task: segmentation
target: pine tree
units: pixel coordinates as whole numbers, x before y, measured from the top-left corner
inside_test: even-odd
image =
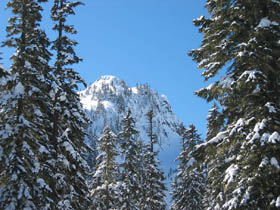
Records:
[[[184,182],[184,171],[186,167],[187,161],[187,151],[185,145],[186,140],[184,136],[184,134],[186,130],[185,126],[182,124],[178,133],[181,137],[181,141],[182,151],[177,159],[179,162],[177,170],[177,173],[171,186],[172,187],[171,190],[172,200],[171,209],[179,209],[183,210],[185,207],[185,199],[186,195],[184,195],[184,190],[186,187],[185,183]]]
[[[177,130],[178,135],[182,137],[186,129],[184,124],[182,122],[181,124],[180,122],[179,127]],[[182,143],[183,146],[184,141],[183,137],[182,139],[181,137]]]
[[[139,173],[137,177],[138,189],[139,187],[140,191],[138,195],[136,206],[136,209],[143,210],[141,209],[145,209],[146,204],[146,200],[147,190],[146,185],[147,183],[146,178],[145,155],[145,145],[142,139],[140,137],[137,142],[137,144],[139,152],[139,159],[140,165],[137,169],[138,173]]]
[[[177,174],[174,181],[172,185],[172,202],[171,209],[177,209],[186,210],[191,209],[198,210],[203,209],[203,202],[205,187],[205,181],[206,179],[204,170],[204,166],[199,163],[195,158],[192,153],[196,145],[202,143],[201,136],[197,134],[197,130],[194,125],[191,124],[182,134],[182,151],[178,158],[179,162]]]
[[[203,73],[205,80],[215,77],[219,72],[225,74],[220,79],[207,88],[197,91],[197,95],[204,98],[208,101],[217,100],[223,109],[222,114],[225,127],[212,139],[198,148],[206,154],[205,158],[209,169],[208,180],[211,191],[209,194],[211,202],[209,209],[273,209],[280,208],[280,190],[279,186],[280,180],[279,172],[280,148],[280,138],[279,131],[280,125],[279,108],[279,71],[280,33],[279,20],[280,0],[233,1],[229,0],[208,0],[206,6],[210,14],[210,18],[202,17],[194,21],[195,25],[200,27],[199,31],[205,35],[200,49],[191,50],[190,54],[195,61],[199,62],[199,68],[206,69]]]
[[[208,115],[206,119],[207,119],[207,126],[206,141],[208,141],[212,138],[216,136],[220,131],[223,125],[223,122],[221,118],[221,114],[220,114],[217,106],[215,102],[212,107],[209,111]]]
[[[196,132],[198,132],[196,128],[192,123],[191,125],[190,123],[189,128],[187,128],[183,134],[182,139],[183,137],[184,142],[183,143],[183,147],[186,148],[193,148],[194,146],[199,144],[202,143],[201,136],[201,135]]]
[[[4,93],[5,87],[6,86],[8,82],[8,78],[7,78],[9,74],[7,70],[3,67],[2,63],[0,63],[0,93],[1,91],[0,95],[0,98],[2,98],[1,94],[2,96],[2,93],[4,97]],[[0,57],[0,62],[2,59],[2,57]],[[0,55],[2,54],[0,51]]]
[[[154,144],[158,143],[157,142],[157,137],[154,133],[153,131],[154,127],[153,122],[154,115],[153,110],[149,110],[146,114],[147,120],[148,118],[149,129],[147,133],[148,137],[149,137],[150,145],[150,152],[153,152],[154,150]]]
[[[116,147],[117,138],[115,134],[111,131],[110,127],[105,127],[102,136],[98,140],[98,144],[99,142],[98,148],[99,154],[97,158],[97,166],[94,172],[91,184],[91,192],[90,192],[92,199],[92,204],[91,209],[94,210],[115,209],[119,209],[120,204],[119,191],[119,185],[118,180],[119,178],[118,165],[116,161],[116,157],[118,154]]]
[[[206,141],[210,141],[213,138],[223,129],[223,125],[224,121],[223,117],[219,111],[217,106],[215,102],[212,107],[209,111],[207,118],[206,118],[208,122],[207,121],[207,126]],[[203,202],[205,207],[211,206],[211,202],[213,202],[211,199],[211,186],[207,184],[205,189],[204,200]],[[211,183],[212,182],[209,180],[216,181],[217,180],[213,180],[213,177],[208,177],[209,170],[207,166],[205,169],[206,170],[207,180],[209,179],[207,182]],[[216,160],[212,160],[211,162],[212,166],[213,164],[215,165]],[[201,153],[199,152],[199,150],[197,154]]]
[[[166,209],[165,194],[166,188],[164,182],[165,177],[163,171],[159,167],[159,161],[157,158],[158,152],[154,151],[157,144],[157,137],[153,131],[154,127],[153,126],[153,120],[154,114],[152,110],[149,110],[146,115],[148,120],[149,125],[149,129],[147,134],[150,139],[148,144],[144,146],[144,154],[143,163],[145,178],[144,178],[142,186],[146,186],[143,192],[144,202],[142,205],[143,209],[162,210]]]
[[[79,83],[85,84],[79,74],[70,66],[80,62],[81,60],[76,54],[74,48],[77,44],[77,42],[68,38],[67,34],[73,35],[77,33],[72,25],[67,25],[66,21],[69,15],[74,15],[74,8],[79,5],[83,5],[80,1],[74,2],[66,0],[54,0],[51,17],[54,22],[54,29],[58,35],[56,40],[52,44],[52,49],[56,54],[56,60],[53,68],[54,76],[54,81],[51,94],[52,98],[52,111],[51,115],[52,123],[52,130],[51,139],[57,153],[56,158],[57,162],[56,165],[57,171],[55,175],[56,183],[56,192],[59,196],[58,205],[58,209],[88,209],[90,202],[88,196],[88,188],[86,182],[86,178],[88,174],[88,166],[85,160],[85,155],[88,149],[84,142],[88,120],[83,110],[77,92]]]
[[[0,62],[0,77],[1,78],[5,77],[9,74],[8,73],[4,68]],[[2,60],[2,57],[0,57],[0,61]],[[2,54],[0,51],[0,56]]]
[[[119,209],[131,209],[129,210],[137,209],[137,204],[139,203],[141,190],[141,185],[139,180],[141,180],[141,149],[139,143],[138,136],[138,132],[135,128],[135,121],[131,115],[131,111],[129,109],[128,111],[122,120],[122,130],[120,133],[121,143],[120,147],[121,149],[121,153],[123,160],[120,165],[121,170],[121,174],[120,179],[122,185],[121,190],[121,198],[122,196],[120,207]]]
[[[24,209],[54,209],[55,205],[53,201],[56,197],[51,188],[52,175],[54,174],[51,153],[53,149],[50,143],[49,136],[49,128],[50,122],[48,116],[50,109],[50,101],[49,92],[51,85],[51,75],[48,63],[51,55],[48,51],[49,42],[44,32],[40,29],[41,13],[42,9],[39,3],[45,1],[21,0],[12,0],[7,3],[7,8],[12,10],[13,15],[9,20],[9,24],[6,29],[7,33],[7,40],[2,44],[5,46],[15,48],[15,53],[11,56],[12,64],[9,72],[8,83],[4,84],[1,94],[0,129],[0,165],[1,169],[0,176],[0,209],[7,209],[11,210]]]

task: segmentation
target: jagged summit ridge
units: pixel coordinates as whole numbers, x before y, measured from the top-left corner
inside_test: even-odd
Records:
[[[118,95],[122,94],[124,90],[125,90],[128,88],[124,81],[114,76],[108,75],[104,75],[106,76],[102,76],[88,87],[85,91],[81,91],[86,95],[94,95],[94,94],[99,92],[110,93],[110,91]]]

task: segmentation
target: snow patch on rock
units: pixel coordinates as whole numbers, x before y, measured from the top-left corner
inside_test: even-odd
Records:
[[[269,18],[267,17],[265,17],[261,19],[260,22],[257,27],[258,28],[270,27],[271,25],[278,26],[279,24],[277,22],[269,20]]]

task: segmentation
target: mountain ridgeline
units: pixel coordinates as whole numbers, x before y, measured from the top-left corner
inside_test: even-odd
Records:
[[[124,81],[113,76],[103,76],[92,84],[85,90],[79,93],[83,106],[87,111],[92,122],[92,126],[90,128],[90,132],[93,137],[99,137],[105,126],[110,126],[113,131],[116,132],[120,131],[121,125],[121,120],[129,108],[136,122],[136,127],[140,133],[140,135],[143,139],[147,138],[148,121],[145,115],[149,110],[153,110],[154,114],[154,126],[157,137],[160,143],[172,143],[174,135],[177,137],[177,129],[179,128],[180,122],[176,117],[172,111],[166,96],[162,95],[161,96],[147,85],[138,85],[135,87],[128,87]]]

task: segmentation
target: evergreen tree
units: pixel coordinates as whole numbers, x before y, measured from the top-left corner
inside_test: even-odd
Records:
[[[146,185],[147,181],[146,180],[147,176],[146,178],[145,157],[145,146],[142,139],[139,138],[137,144],[139,152],[139,161],[140,165],[137,169],[138,173],[137,178],[138,187],[140,190],[139,194],[138,195],[136,206],[136,209],[143,210],[141,209],[145,209],[146,203],[147,190]]]
[[[90,203],[88,196],[88,188],[86,182],[86,178],[88,174],[88,167],[85,160],[85,155],[88,149],[84,142],[88,121],[82,107],[77,92],[79,83],[85,84],[81,77],[71,66],[80,62],[81,60],[76,54],[74,48],[77,44],[77,42],[68,38],[68,34],[72,35],[77,33],[73,26],[66,23],[68,15],[74,15],[74,8],[79,5],[83,5],[80,1],[74,2],[67,0],[54,0],[51,17],[54,22],[54,29],[57,33],[57,39],[52,44],[52,49],[56,54],[56,60],[53,68],[54,76],[54,81],[51,94],[52,98],[52,111],[51,115],[52,123],[52,130],[51,139],[56,151],[58,155],[54,154],[57,160],[56,167],[57,171],[55,175],[56,183],[56,188],[55,190],[59,197],[58,204],[59,209],[88,209]]]
[[[213,138],[222,130],[224,121],[223,117],[219,111],[218,112],[218,107],[215,102],[212,107],[209,111],[207,118],[207,126],[206,141],[210,141]],[[210,206],[211,202],[214,202],[211,199],[211,189],[210,185],[206,184],[205,194],[204,197],[204,202],[203,200],[205,207],[206,207]],[[206,169],[205,167],[207,176],[209,172],[208,167],[207,166]],[[215,162],[216,160],[215,159],[211,161],[211,164],[216,164]],[[213,178],[214,177],[209,177],[209,182],[210,184],[210,180],[214,181]],[[201,152],[199,151],[195,154],[199,154]],[[208,181],[208,176],[207,178],[207,183]]]
[[[184,208],[187,209],[185,206],[185,199],[186,195],[184,195],[184,190],[186,187],[185,183],[184,182],[184,171],[186,167],[187,161],[187,151],[185,145],[186,138],[185,140],[184,135],[186,129],[184,125],[181,125],[179,130],[178,133],[181,137],[182,152],[181,152],[179,156],[176,160],[179,160],[178,168],[177,169],[177,173],[171,186],[172,187],[171,191],[172,199],[171,209],[179,209],[183,210]]]
[[[24,209],[55,209],[55,203],[56,195],[52,193],[51,182],[54,171],[51,154],[53,151],[49,138],[49,129],[50,121],[48,117],[50,110],[50,101],[49,92],[51,84],[51,75],[48,63],[51,54],[47,50],[49,43],[45,33],[40,29],[41,13],[42,8],[39,3],[45,1],[23,0],[10,0],[7,4],[7,8],[11,9],[13,15],[9,20],[9,24],[6,29],[7,33],[7,40],[2,44],[5,46],[15,48],[15,53],[11,56],[12,64],[9,72],[8,83],[4,84],[1,92],[0,131],[0,165],[1,169],[0,176],[0,209],[7,209],[11,210]]]
[[[198,132],[196,128],[192,123],[191,125],[190,123],[189,128],[187,128],[183,134],[182,138],[183,140],[183,148],[191,148],[193,149],[195,145],[201,144],[203,142],[201,138],[201,135],[196,132]]]
[[[2,98],[1,95],[3,94],[4,97],[4,93],[5,87],[7,84],[8,80],[7,76],[8,78],[8,74],[9,75],[7,70],[3,67],[2,63],[0,63],[0,93],[1,91],[0,96],[0,98]],[[0,58],[0,62],[2,60],[1,56]],[[0,51],[0,55],[2,54]]]
[[[202,89],[196,92],[199,96],[204,98],[208,101],[217,100],[223,109],[222,114],[225,127],[212,139],[198,148],[204,152],[209,170],[208,181],[210,189],[209,198],[212,201],[208,209],[273,209],[280,208],[280,190],[279,186],[280,180],[279,172],[280,148],[280,138],[279,131],[280,125],[279,108],[279,82],[280,22],[279,16],[280,6],[280,0],[257,0],[253,1],[223,0],[208,0],[206,6],[210,14],[210,18],[202,17],[194,21],[195,25],[200,27],[199,31],[205,35],[200,49],[191,50],[190,54],[195,61],[199,62],[199,68],[204,68],[203,76],[207,80],[222,72],[224,76],[207,88]]]
[[[199,210],[203,209],[203,202],[205,187],[205,178],[204,168],[193,156],[194,147],[202,142],[201,138],[199,134],[197,134],[197,130],[194,125],[191,124],[182,134],[182,151],[178,158],[179,162],[177,174],[174,181],[172,185],[172,202],[171,209],[177,210],[186,210],[190,209]]]
[[[208,115],[206,119],[207,119],[207,126],[206,141],[210,141],[209,140],[217,135],[221,129],[223,125],[223,120],[220,118],[222,118],[217,106],[215,102],[212,107],[209,111]]]
[[[179,135],[180,136],[182,137],[186,129],[183,123],[180,123],[179,128],[178,127],[177,132]],[[183,137],[182,139],[181,137],[182,143],[183,146],[184,141]]]
[[[102,136],[98,140],[98,148],[99,154],[97,158],[97,166],[94,172],[93,177],[91,184],[91,192],[90,192],[92,199],[92,204],[91,209],[94,210],[114,209],[118,210],[120,205],[119,190],[119,185],[118,180],[119,178],[118,165],[116,161],[116,157],[118,154],[116,147],[117,138],[115,134],[111,131],[110,127],[105,127]]]
[[[155,135],[153,131],[154,127],[153,122],[154,114],[152,109],[150,110],[146,113],[146,115],[148,122],[149,128],[147,134],[147,135],[149,138],[150,148],[149,146],[151,154],[153,151],[154,153],[154,146],[157,142],[158,144],[157,137],[156,135]]]
[[[9,74],[8,73],[4,68],[0,62],[0,77],[1,78],[5,77]],[[0,58],[0,61],[2,60],[1,56]],[[2,54],[0,51],[0,55]]]
[[[154,127],[153,126],[153,120],[154,114],[152,110],[149,110],[146,115],[148,120],[149,126],[148,134],[147,134],[150,139],[148,144],[144,146],[144,153],[143,164],[145,177],[143,180],[142,186],[146,186],[143,192],[144,204],[142,204],[143,209],[156,210],[162,210],[166,209],[165,194],[166,188],[164,182],[165,177],[163,171],[159,167],[159,161],[157,158],[158,152],[153,151],[155,150],[154,146],[157,145],[157,137],[153,131]]]
[[[122,120],[122,131],[120,132],[121,144],[120,146],[123,159],[122,163],[120,164],[121,172],[121,181],[122,185],[121,190],[121,195],[122,199],[121,200],[120,209],[131,209],[129,210],[137,209],[137,203],[139,203],[141,190],[141,185],[139,181],[141,178],[141,149],[139,143],[138,136],[138,132],[135,128],[135,121],[131,115],[131,111],[129,109],[128,111]]]

